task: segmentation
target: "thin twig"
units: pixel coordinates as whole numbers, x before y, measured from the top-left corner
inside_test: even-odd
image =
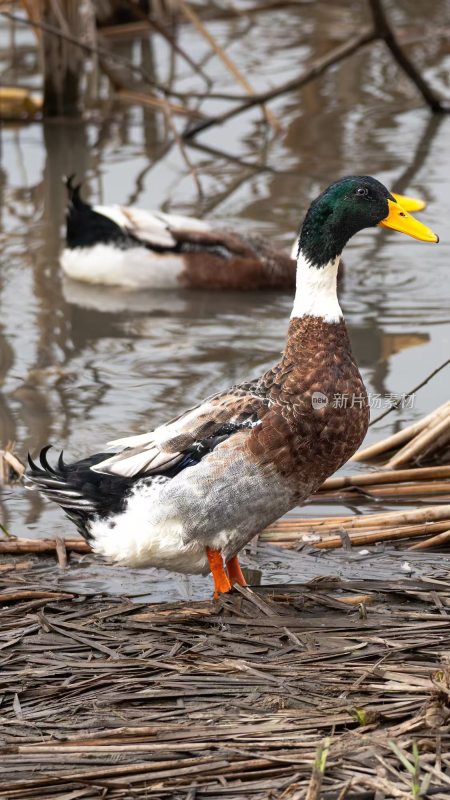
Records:
[[[423,380],[405,394],[411,396],[424,386],[437,374],[450,364],[450,358],[449,358],[434,370]],[[402,397],[396,401],[385,411],[369,423],[371,426],[378,422],[394,410],[398,409],[404,401],[404,397]]]
[[[435,113],[445,113],[450,110],[444,107],[442,103],[405,53],[400,46],[396,37],[394,31],[389,22],[382,4],[381,0],[369,0],[369,4],[378,38],[382,38],[389,49],[392,55],[401,68],[414,84],[431,110]]]
[[[190,159],[183,141],[174,123],[171,111],[167,103],[166,106],[163,108],[168,126],[172,133],[179,148],[181,154],[196,185],[199,196],[203,198],[203,190],[199,178],[197,170],[195,166]]]
[[[170,109],[171,113],[194,118],[204,117],[204,115],[200,112],[169,101],[165,98],[159,97],[130,89],[125,88],[121,88],[116,92],[116,97],[121,100],[134,104],[138,104],[151,107],[159,110]],[[104,66],[102,63],[102,70]]]
[[[269,165],[250,162],[214,147],[198,142],[195,140],[187,140],[189,146],[207,153],[216,157],[222,158],[232,163],[235,163],[246,169],[252,170],[255,172],[269,172],[273,174],[282,174],[282,173]]]
[[[214,36],[210,32],[197,14],[185,0],[180,0],[181,10],[189,21],[193,24],[196,29],[207,41],[215,53],[235,79],[245,90],[250,97],[254,97],[255,94],[251,85],[222,47],[220,47]],[[265,114],[267,122],[269,122],[275,130],[280,131],[282,127],[275,117],[269,110],[265,109],[264,104],[262,104],[263,112]]]
[[[143,22],[147,23],[148,27],[153,29],[167,41],[171,48],[183,58],[193,71],[197,73],[205,82],[208,87],[211,86],[211,79],[205,74],[201,68],[190,56],[176,41],[174,37],[168,30],[153,17],[148,16],[133,0],[126,0],[127,4],[140,19]]]

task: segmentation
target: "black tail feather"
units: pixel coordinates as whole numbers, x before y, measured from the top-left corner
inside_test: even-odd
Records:
[[[47,455],[52,445],[43,447],[36,462],[28,453],[29,468],[26,474],[26,483],[29,488],[36,487],[48,499],[58,504],[75,524],[82,535],[89,539],[88,523],[95,518],[104,518],[122,510],[135,480],[93,472],[90,467],[112,455],[108,453],[99,453],[80,461],[69,464],[65,463],[61,451],[56,467],[50,464]]]
[[[75,206],[79,206],[84,204],[84,202],[81,198],[80,193],[82,182],[75,183],[76,174],[72,174],[65,177],[64,180],[68,195],[68,203]]]
[[[65,180],[68,196],[68,202],[66,212],[66,244],[69,249],[93,247],[97,244],[114,244],[124,249],[136,245],[137,240],[108,217],[98,212],[88,203],[82,199],[80,191],[82,184],[74,182],[76,176],[70,175]]]

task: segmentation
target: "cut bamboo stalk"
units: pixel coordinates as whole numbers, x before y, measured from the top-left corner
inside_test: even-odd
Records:
[[[56,552],[57,543],[57,539],[40,539],[18,538],[17,539],[5,541],[0,541],[0,553],[18,554],[21,553],[43,553]],[[91,552],[91,548],[88,543],[80,539],[73,540],[65,539],[64,543],[66,550],[76,552],[82,554]]]
[[[68,560],[67,549],[65,545],[64,539],[60,537],[56,537],[55,541],[56,557],[57,555],[58,564],[61,569],[65,569],[68,564]]]
[[[450,443],[450,419],[449,421],[449,426],[447,430],[443,433],[429,445],[429,447],[424,450],[421,455],[422,459],[428,458],[437,453],[444,448]]]
[[[384,541],[393,541],[401,539],[407,539],[426,535],[427,531],[425,526],[412,527],[404,526],[396,529],[379,529],[375,531],[367,532],[347,532],[352,546],[365,546]],[[318,542],[312,544],[314,548],[321,549],[338,549],[343,547],[343,542],[340,536],[330,536]]]
[[[407,538],[413,538],[427,535],[429,527],[426,524],[414,526],[403,526],[395,528],[389,528],[370,531],[352,532],[347,532],[352,545],[364,545],[374,543],[381,541],[402,539]],[[319,542],[312,544],[319,549],[334,549],[344,546],[340,536],[329,536]],[[436,527],[443,529],[448,527],[448,522],[447,520]]]
[[[341,476],[328,478],[322,485],[319,492],[338,489],[350,486],[362,486],[379,484],[398,483],[411,480],[420,481],[432,480],[439,478],[450,478],[450,465],[440,466],[387,471],[383,470],[360,474],[361,475]]]
[[[336,528],[338,524],[348,529],[357,529],[366,527],[388,527],[394,524],[417,524],[446,519],[450,519],[450,504],[429,506],[418,509],[367,515],[359,517],[343,517],[331,520],[325,519],[319,522],[309,521],[303,527],[307,527],[308,531],[313,532],[320,532],[324,530]],[[291,527],[299,523],[295,521],[281,520],[277,525],[284,522],[289,522]],[[262,532],[261,536],[264,537],[265,533],[273,527],[273,525]]]
[[[404,538],[410,536],[433,534],[447,531],[450,525],[450,505],[446,505],[430,506],[410,511],[390,512],[379,514],[372,514],[361,517],[348,516],[344,517],[300,519],[284,519],[265,529],[260,535],[261,541],[272,542],[286,546],[282,543],[297,542],[306,534],[319,534],[328,538],[311,543],[318,547],[342,546],[341,537],[334,534],[337,528],[342,528],[349,534],[352,544],[356,534],[359,538],[356,543],[382,540],[386,538]],[[57,553],[58,541],[54,539],[40,539],[19,538],[0,542],[0,553],[9,554],[34,553]],[[65,550],[84,554],[92,552],[89,543],[81,539],[62,539]],[[330,540],[336,544],[330,546]]]
[[[25,467],[13,452],[14,444],[9,442],[5,449],[0,449],[0,483],[6,484],[10,482],[10,476],[13,472],[17,479],[17,480],[21,479],[25,471]]]
[[[434,546],[446,543],[450,540],[450,530],[448,529],[443,532],[433,536],[408,548],[410,550],[419,550],[427,549]]]
[[[410,462],[416,457],[422,454],[426,447],[437,440],[441,435],[450,430],[450,418],[447,412],[442,419],[442,415],[438,417],[410,442],[402,448],[393,456],[389,460],[386,464],[386,468],[392,468]]]
[[[450,400],[446,402],[417,422],[386,438],[358,452],[349,460],[354,461],[364,461],[369,460],[387,451],[395,448],[403,444],[411,439],[418,434],[432,422],[445,416],[450,412]]]
[[[282,518],[275,522],[267,528],[289,526],[299,526],[307,528],[325,523],[333,524],[335,526],[354,518],[353,515],[347,515],[345,516],[332,516],[322,517],[324,516],[307,517],[307,516],[298,518],[293,516]]]
[[[450,481],[432,481],[428,482],[423,482],[411,483],[403,485],[388,484],[371,487],[370,485],[364,488],[367,493],[376,497],[406,497],[420,495],[437,495],[448,494],[450,491]],[[355,493],[350,489],[345,489],[321,493],[316,499],[318,502],[329,499],[350,498],[355,498]]]
[[[440,522],[419,524],[415,526],[403,526],[388,528],[379,528],[357,531],[346,531],[352,543],[354,537],[373,537],[379,535],[380,539],[386,535],[389,538],[401,538],[400,533],[404,533],[405,537],[425,536],[430,533],[434,534],[444,532],[448,530],[450,523],[449,519]],[[304,533],[291,531],[292,532],[282,533],[278,536],[273,535],[267,539],[265,537],[263,541],[271,541],[278,544],[282,542],[288,543],[297,543],[303,540]],[[342,545],[342,538],[331,531],[328,531],[320,535],[320,541],[310,542],[313,546],[321,548],[329,542],[340,542]]]

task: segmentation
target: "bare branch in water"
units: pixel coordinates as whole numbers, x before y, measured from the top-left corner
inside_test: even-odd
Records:
[[[368,0],[372,15],[377,38],[382,38],[400,67],[415,85],[427,104],[434,113],[444,113],[450,110],[445,108],[432,89],[400,46],[393,29],[389,22],[382,4],[381,0]]]
[[[203,131],[213,126],[221,124],[249,109],[257,105],[266,103],[273,99],[303,86],[324,73],[329,67],[333,66],[354,53],[363,46],[375,40],[376,35],[372,28],[365,27],[359,35],[333,49],[329,53],[313,62],[307,71],[298,77],[290,80],[278,87],[254,95],[233,108],[221,114],[211,118],[185,131],[184,138],[190,138]]]
[[[203,23],[199,16],[185,0],[180,0],[181,10],[189,21],[193,24],[196,29],[206,40],[219,58],[238,83],[242,86],[250,97],[256,96],[249,82],[229,56],[218,43],[214,37]],[[267,121],[270,123],[275,130],[280,131],[281,125],[272,113],[268,110],[264,108],[264,104],[261,104]]]

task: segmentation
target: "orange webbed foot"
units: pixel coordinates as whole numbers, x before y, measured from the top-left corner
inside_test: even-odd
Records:
[[[237,556],[234,556],[226,562],[226,566],[229,578],[231,585],[237,584],[244,587],[248,586],[248,585],[244,576]]]
[[[214,582],[214,593],[213,597],[215,600],[219,599],[220,595],[229,592],[232,587],[229,579],[225,571],[221,552],[218,550],[214,550],[207,547],[206,552]]]

